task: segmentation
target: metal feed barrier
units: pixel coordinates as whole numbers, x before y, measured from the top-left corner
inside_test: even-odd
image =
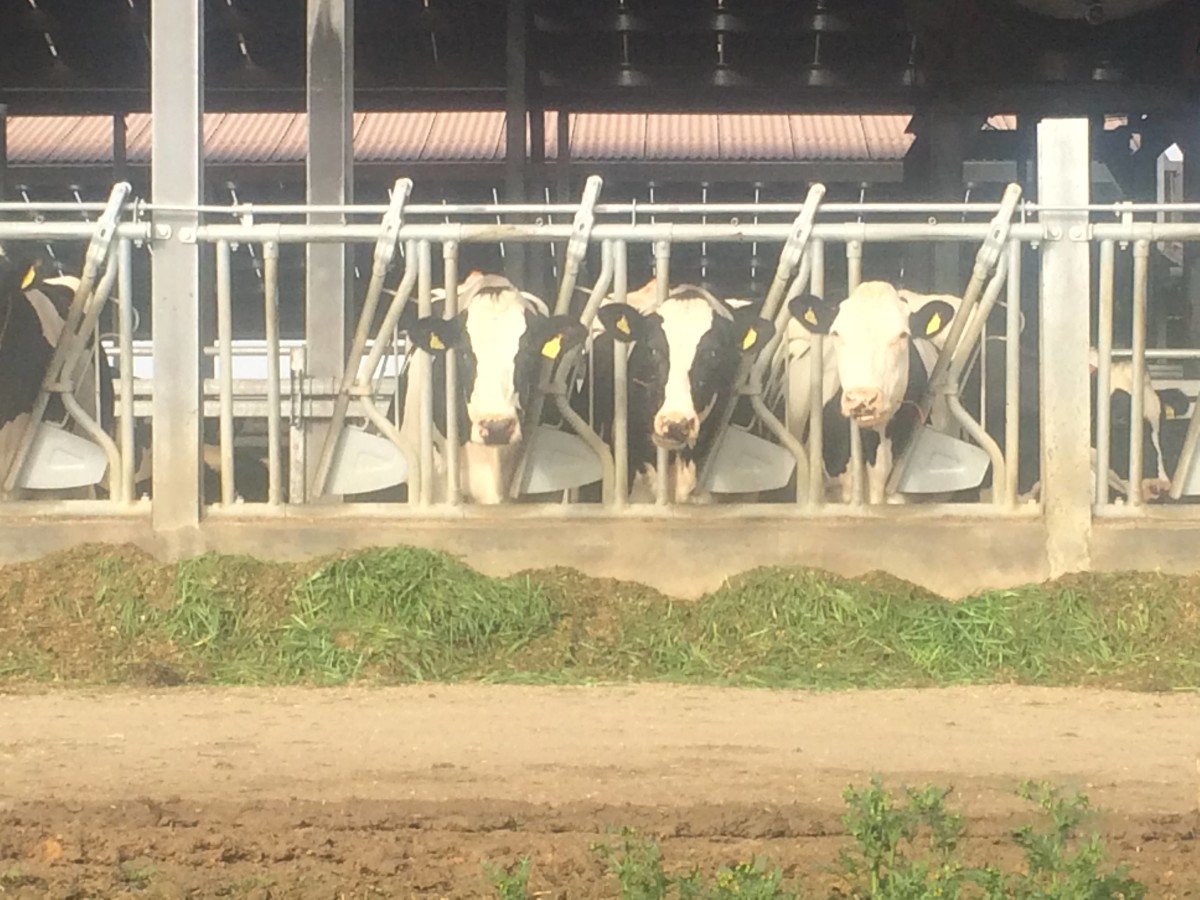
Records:
[[[1101,262],[1098,378],[1102,397],[1111,379],[1114,246],[1130,241],[1134,258],[1132,370],[1137,384],[1149,359],[1200,359],[1200,351],[1154,351],[1145,347],[1149,244],[1159,240],[1200,241],[1200,223],[1139,222],[1138,214],[1197,211],[1189,206],[1129,205],[1088,207],[1117,221],[1091,223],[1085,233],[1055,236],[1039,217],[1059,210],[1023,202],[1012,184],[999,204],[824,203],[824,186],[814,184],[801,204],[668,204],[600,203],[601,181],[593,176],[576,204],[412,204],[410,181],[397,180],[387,205],[331,207],[238,205],[192,208],[204,222],[191,233],[156,238],[146,218],[165,208],[130,200],[128,185],[117,185],[107,204],[3,204],[0,215],[99,212],[97,222],[0,221],[0,241],[87,241],[85,263],[64,331],[27,428],[4,472],[5,496],[27,489],[79,486],[51,463],[73,452],[93,480],[99,463],[111,487],[109,500],[4,504],[4,513],[137,510],[135,421],[151,421],[155,374],[135,371],[150,344],[133,341],[133,250],[164,238],[212,245],[217,336],[203,355],[215,363],[215,377],[203,378],[203,414],[218,421],[219,495],[210,515],[275,515],[300,506],[327,515],[464,516],[456,416],[448,416],[445,435],[433,428],[435,404],[447,403],[458,391],[455,354],[447,354],[446,396],[434,398],[428,356],[410,350],[398,325],[408,303],[427,316],[440,298],[446,318],[456,315],[461,248],[479,244],[551,245],[558,277],[552,314],[568,314],[577,293],[587,294],[578,321],[590,330],[601,303],[627,299],[630,249],[653,259],[659,302],[671,285],[672,250],[680,245],[738,243],[780,249],[760,315],[776,323],[776,336],[737,369],[731,401],[714,411],[719,435],[698,473],[698,486],[717,496],[787,491],[791,503],[749,504],[755,515],[880,515],[866,497],[861,433],[851,427],[851,503],[826,502],[822,458],[823,340],[812,334],[802,357],[790,360],[787,300],[805,290],[824,296],[830,278],[828,250],[841,244],[848,291],[863,279],[864,255],[877,244],[957,242],[976,246],[975,264],[919,405],[924,427],[896,459],[888,490],[916,499],[974,489],[992,472],[991,503],[920,503],[921,515],[1038,515],[1041,503],[1018,503],[1022,247],[1064,240],[1096,243]],[[661,477],[653,504],[632,504],[624,489],[629,473],[626,352],[615,352],[613,446],[569,402],[575,376],[592,361],[582,346],[542,366],[528,412],[536,423],[548,402],[562,423],[529,429],[508,499],[555,496],[556,503],[508,508],[504,515],[679,514]],[[374,249],[370,277],[341,377],[317,378],[306,373],[304,344],[279,340],[279,247],[286,243],[370,244]],[[73,399],[87,344],[109,299],[117,304],[116,366],[117,438],[106,435]],[[1006,432],[995,441],[962,404],[963,381],[980,360],[989,318],[997,303],[1005,305]],[[239,342],[233,338],[233,253],[244,246],[261,258],[265,342]],[[238,422],[265,429],[267,492],[262,503],[239,503],[235,458]],[[1200,427],[1193,416],[1169,497],[1200,496]],[[404,412],[405,424],[416,423],[416,440],[382,409],[389,401],[399,410],[405,378],[419,379],[420,404]],[[352,496],[402,486],[407,488],[406,502],[319,504],[326,496]],[[60,396],[81,434],[70,434],[41,420],[52,393]],[[1099,404],[1096,471],[1108,471],[1109,408]],[[1116,506],[1097,493],[1097,515],[1144,513],[1140,492],[1131,491],[1128,504]],[[807,396],[792,396],[787,386],[792,365],[808,366]],[[1145,464],[1139,439],[1131,443],[1129,484],[1139,484]],[[265,372],[236,378],[235,360],[260,354]],[[289,221],[315,212],[340,213],[347,223],[320,225]],[[599,503],[570,502],[588,485],[599,485]],[[718,516],[743,514],[747,503],[693,513]],[[749,404],[750,426],[733,423],[737,400]],[[440,247],[443,287],[433,288],[435,244]],[[668,451],[658,450],[658,472],[668,471]],[[1132,417],[1139,422],[1142,398],[1134,392]],[[328,426],[310,447],[314,422]],[[578,283],[588,268],[596,271],[590,286]],[[517,215],[536,219],[518,224],[502,220]],[[873,217],[906,217],[907,221],[867,221]]]

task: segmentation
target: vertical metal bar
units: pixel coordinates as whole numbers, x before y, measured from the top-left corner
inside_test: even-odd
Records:
[[[303,504],[306,500],[306,439],[304,427],[304,396],[303,391],[306,360],[306,352],[304,347],[296,347],[290,351],[290,401],[291,405],[289,423],[289,503],[294,504]]]
[[[413,362],[413,377],[420,378],[419,442],[420,480],[417,505],[425,508],[433,502],[433,443],[433,404],[432,359],[427,352],[416,352]],[[418,314],[423,318],[432,314],[432,294],[431,245],[426,239],[418,243]]]
[[[809,468],[809,497],[805,499],[810,508],[819,508],[824,502],[823,416],[824,342],[823,335],[810,333],[810,395],[808,452]],[[811,242],[809,253],[812,261],[810,280],[810,293],[819,298],[825,298],[825,246],[823,240],[817,239]]]
[[[8,192],[8,143],[7,139],[8,109],[7,104],[0,104],[0,201],[6,200]]]
[[[1090,562],[1091,518],[1090,443],[1088,357],[1089,353],[1090,247],[1085,241],[1089,215],[1085,212],[1053,212],[1049,210],[1039,216],[1051,239],[1043,242],[1041,276],[1040,317],[1042,488],[1047,536],[1047,558],[1050,577],[1088,569]],[[1047,119],[1038,123],[1038,202],[1049,208],[1079,208],[1089,203],[1091,151],[1087,118]]]
[[[459,458],[460,450],[458,428],[458,391],[457,350],[450,348],[445,355],[445,385],[446,423],[445,429],[446,439],[447,500],[450,505],[458,505],[461,499]],[[458,316],[458,242],[448,240],[443,246],[445,296],[444,301],[444,318],[450,320]],[[529,429],[536,429],[538,423],[532,422]]]
[[[1094,504],[1097,509],[1108,505],[1108,474],[1110,467],[1111,433],[1111,383],[1115,290],[1115,243],[1111,240],[1101,241],[1099,260],[1099,287],[1096,407],[1096,470],[1094,474]]]
[[[656,301],[659,306],[667,299],[670,288],[670,261],[671,245],[669,241],[661,240],[654,243],[656,289]],[[656,486],[656,504],[662,506],[669,502],[670,452],[661,447],[656,447],[656,460],[657,475]]]
[[[274,241],[266,241],[262,248],[264,288],[264,314],[267,361],[268,453],[268,505],[278,505],[282,503],[281,489],[282,485],[280,451],[281,382],[280,371],[280,341],[278,317],[278,294],[279,244]]]
[[[851,481],[851,505],[858,507],[865,503],[864,494],[865,477],[861,430],[857,422],[849,420],[851,444],[849,461]],[[852,293],[861,284],[862,274],[862,258],[863,248],[860,240],[847,241],[845,250],[847,262],[847,293]]]
[[[505,163],[505,194],[508,202],[523,202],[527,199],[526,130],[528,106],[528,71],[527,62],[528,40],[528,13],[527,0],[507,0],[506,37],[506,140]],[[526,282],[525,262],[525,246],[520,243],[513,243],[505,259],[506,275],[520,287]]]
[[[199,245],[179,240],[179,232],[197,227],[196,212],[163,210],[154,214],[155,245],[152,260],[153,362],[155,377],[153,397],[153,527],[160,532],[176,532],[198,525],[201,505],[201,271]],[[170,15],[155,15],[151,20],[152,201],[184,210],[198,206],[203,199],[203,169],[204,3],[180,4]]]
[[[354,3],[350,0],[307,0],[307,79],[306,86],[307,136],[306,194],[309,205],[341,205],[353,202],[353,169]],[[305,246],[305,326],[308,374],[317,378],[337,378],[343,371],[347,346],[346,325],[353,292],[353,267],[346,244],[337,243],[310,243]],[[327,423],[308,421],[309,441],[322,447],[328,430]],[[307,215],[308,224],[342,224],[346,217],[338,213],[313,213]],[[314,484],[313,499],[332,500],[319,494],[314,471],[307,474],[309,482]],[[324,454],[312,454],[308,461],[315,469]]]
[[[118,277],[118,337],[119,381],[121,392],[119,411],[120,421],[120,443],[122,467],[119,490],[120,503],[129,504],[134,500],[134,482],[136,462],[133,380],[133,356],[132,345],[133,329],[132,243],[129,238],[121,238],[118,247],[119,272]]]
[[[1020,241],[1010,240],[1008,247],[1008,261],[1006,311],[1006,325],[1005,442],[1006,480],[1002,491],[1004,505],[1010,509],[1015,506],[1019,483],[1020,397],[1021,287],[1022,247]]]
[[[1134,268],[1131,344],[1132,354],[1131,366],[1130,461],[1128,484],[1128,504],[1133,507],[1143,506],[1142,487],[1144,468],[1142,426],[1144,419],[1145,397],[1144,393],[1147,303],[1149,260],[1149,242],[1144,240],[1135,241],[1133,250]]]
[[[613,340],[613,426],[612,433],[614,457],[615,487],[613,494],[613,507],[619,509],[624,508],[628,501],[629,468],[628,446],[628,346],[621,342]],[[628,288],[628,264],[627,243],[622,240],[611,244],[614,261],[614,281],[613,290],[615,303],[626,303]]]
[[[232,320],[231,249],[228,241],[221,240],[216,243],[216,286],[218,329],[219,387],[219,434],[221,505],[227,507],[234,503],[235,489],[233,440],[233,387]]]

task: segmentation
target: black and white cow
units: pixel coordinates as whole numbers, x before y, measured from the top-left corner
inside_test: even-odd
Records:
[[[454,413],[458,418],[463,495],[480,504],[497,504],[505,501],[525,434],[537,424],[528,420],[529,401],[544,361],[557,361],[565,351],[582,343],[587,335],[583,325],[567,316],[551,316],[541,299],[521,291],[503,275],[472,272],[458,290],[459,316],[448,320],[438,313],[411,321],[407,329],[413,343],[433,356],[434,425],[444,435],[446,431],[445,384],[445,352],[457,349],[457,376],[460,393]],[[401,432],[413,447],[417,446],[419,397],[418,380],[408,375]],[[437,474],[438,485],[445,480]]]
[[[943,333],[957,311],[954,305],[943,299],[924,298],[919,306],[902,296],[894,286],[884,281],[865,281],[841,302],[829,302],[804,293],[788,303],[793,318],[810,332],[825,335],[826,368],[824,376],[823,453],[826,475],[840,481],[843,500],[849,500],[850,421],[855,421],[861,430],[863,455],[866,464],[869,503],[885,503],[885,489],[897,448],[904,448],[922,422],[916,403],[927,388],[933,354],[921,352],[920,342],[931,342]]]
[[[671,289],[661,305],[653,298],[653,283],[627,296],[635,303],[606,302],[596,313],[603,331],[592,336],[595,394],[595,428],[602,438],[613,445],[612,368],[614,341],[631,345],[628,360],[628,483],[622,487],[640,500],[634,484],[641,479],[652,496],[658,476],[656,465],[658,447],[673,452],[668,491],[678,504],[702,498],[696,490],[697,462],[705,457],[715,436],[710,414],[731,395],[739,363],[744,355],[756,353],[774,334],[774,324],[757,316],[752,307],[733,308],[701,287],[683,284]]]
[[[1180,456],[1184,419],[1191,404],[1188,396],[1178,389],[1155,389],[1148,371],[1143,376],[1143,419],[1140,425],[1143,461],[1142,499],[1148,503],[1163,499]],[[1023,342],[1020,353],[1018,492],[1024,498],[1036,497],[1040,484],[1040,401],[1038,388],[1039,354],[1035,341]],[[1130,445],[1133,379],[1130,360],[1112,362],[1109,393],[1110,415],[1109,472],[1106,479],[1110,498],[1129,495]],[[986,408],[982,418],[987,432],[1003,446],[1007,412],[1004,394],[1006,362],[1004,337],[995,335],[988,341],[986,372]],[[1093,450],[1093,469],[1096,463],[1098,397],[1097,350],[1090,349],[1090,439]],[[977,363],[963,383],[963,407],[979,421],[981,364]],[[1165,439],[1170,428],[1172,440]]]
[[[6,472],[23,434],[29,425],[31,413],[62,332],[78,281],[70,276],[45,275],[39,260],[26,261],[0,253],[0,473]],[[113,377],[105,353],[96,353],[95,342],[89,338],[88,350],[93,354],[92,364],[84,368],[74,394],[81,407],[111,436],[113,432]],[[46,421],[61,424],[74,431],[79,430],[69,418],[59,394],[51,394],[44,415]],[[36,493],[40,496],[69,497],[96,496],[95,488]]]

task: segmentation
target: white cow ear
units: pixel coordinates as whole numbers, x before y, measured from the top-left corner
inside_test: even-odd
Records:
[[[597,315],[606,330],[612,335],[614,339],[624,343],[631,343],[637,340],[640,336],[644,319],[641,313],[628,304],[620,303],[615,303],[602,306],[598,310]]]
[[[828,334],[837,313],[837,305],[807,293],[793,298],[788,305],[789,310],[794,318],[802,324],[806,330],[816,334]]]
[[[932,338],[943,331],[953,318],[955,312],[954,307],[944,301],[934,300],[928,302],[918,310],[910,314],[910,329],[913,336],[927,339]]]
[[[428,316],[420,319],[409,329],[409,334],[415,344],[422,349],[433,354],[441,354],[462,344],[463,332],[461,322],[458,318],[448,320],[435,316]]]

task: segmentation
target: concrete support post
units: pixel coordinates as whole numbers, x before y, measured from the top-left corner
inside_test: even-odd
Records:
[[[161,534],[183,535],[198,525],[202,499],[201,444],[201,266],[200,245],[182,238],[198,224],[197,212],[159,212],[153,215],[152,301],[154,387],[152,404],[153,526]],[[203,200],[203,167],[204,3],[183,3],[169,15],[151,17],[152,202],[169,206],[196,208]]]
[[[526,202],[528,179],[526,145],[526,127],[528,107],[528,72],[527,59],[528,37],[528,11],[527,0],[507,0],[506,64],[506,120],[505,197],[508,202]],[[519,243],[510,243],[506,245],[505,267],[507,276],[519,285],[525,283],[525,246]]]
[[[306,185],[307,203],[336,205],[353,203],[353,0],[307,0],[307,107],[308,123]],[[307,374],[316,377],[341,377],[348,347],[346,322],[353,302],[354,291],[352,255],[347,245],[314,243],[306,246],[305,330],[307,350]],[[308,423],[307,440],[310,446],[321,446],[325,436],[325,423]],[[307,220],[311,224],[345,223],[345,216],[337,213],[310,213]],[[308,478],[311,483],[320,454],[310,452]]]
[[[571,114],[569,110],[559,109],[557,115],[556,129],[557,135],[556,180],[556,196],[557,202],[568,202],[571,197],[571,166],[570,129]]]
[[[1092,485],[1091,481],[1089,380],[1090,246],[1083,238],[1089,220],[1086,212],[1047,212],[1040,217],[1051,237],[1043,244],[1040,293],[1040,379],[1042,452],[1041,481],[1047,536],[1047,556],[1051,577],[1088,568],[1090,562]],[[1091,149],[1088,121],[1083,118],[1042,120],[1038,126],[1038,203],[1050,207],[1083,206],[1089,202]]]

